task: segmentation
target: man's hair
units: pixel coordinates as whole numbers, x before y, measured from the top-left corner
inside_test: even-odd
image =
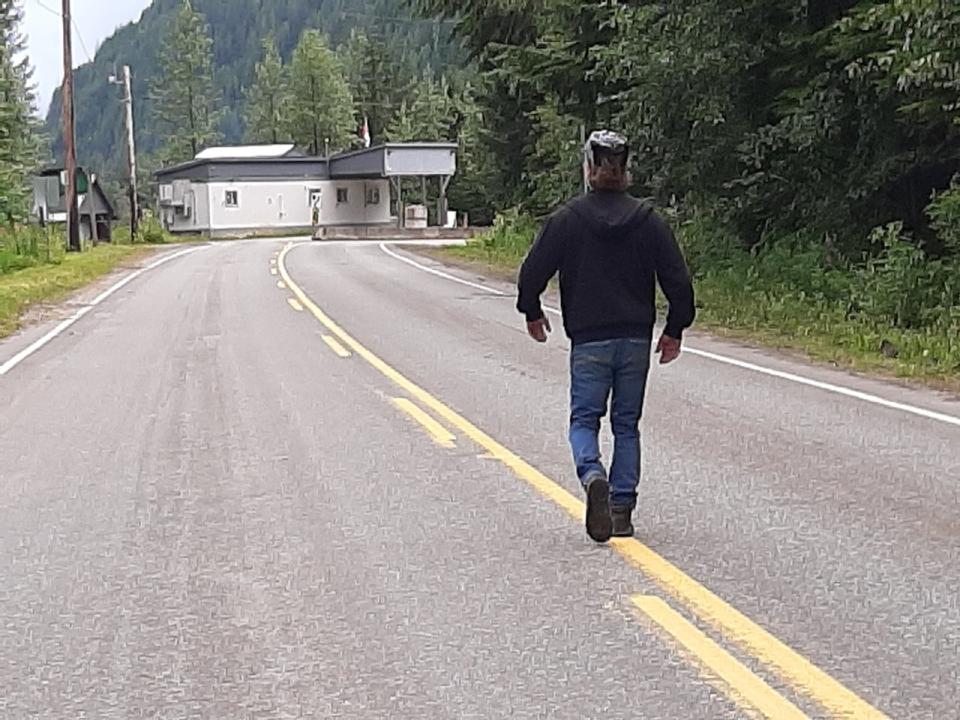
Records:
[[[626,165],[626,155],[621,158],[610,156],[598,159],[598,163],[589,168],[588,181],[591,189],[602,191],[624,191],[630,186],[631,180]]]
[[[625,191],[629,186],[631,181],[627,168],[629,156],[629,146],[626,138],[618,133],[605,130],[591,133],[584,147],[584,158],[586,165],[588,183],[591,189],[605,191]]]

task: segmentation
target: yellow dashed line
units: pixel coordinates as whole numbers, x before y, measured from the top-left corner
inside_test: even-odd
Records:
[[[322,338],[325,343],[332,349],[335,354],[342,358],[347,358],[351,357],[351,353],[345,348],[334,338],[327,335],[323,335]]]
[[[451,433],[446,428],[408,399],[395,397],[392,401],[395,406],[423,427],[436,444],[444,448],[451,449],[455,447],[455,436]]]
[[[293,298],[288,298],[287,301],[290,306],[297,312],[303,312],[304,308],[302,304],[297,300]]]

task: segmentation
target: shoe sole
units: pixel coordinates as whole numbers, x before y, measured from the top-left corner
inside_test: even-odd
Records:
[[[612,521],[609,504],[609,483],[604,479],[599,477],[592,479],[587,488],[586,527],[588,536],[597,543],[606,543],[612,536]]]

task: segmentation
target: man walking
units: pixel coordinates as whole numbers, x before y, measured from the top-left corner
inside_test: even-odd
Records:
[[[655,286],[658,281],[669,303],[665,329],[656,348],[661,364],[668,364],[680,356],[683,331],[691,325],[695,316],[693,288],[684,258],[668,225],[648,206],[627,194],[629,147],[624,136],[607,130],[592,133],[584,149],[584,167],[590,192],[563,205],[547,219],[520,270],[517,309],[526,316],[528,334],[537,342],[546,342],[551,327],[539,300],[552,276],[559,271],[564,330],[571,341],[571,407],[569,436],[578,475],[587,495],[586,532],[596,542],[606,542],[612,536],[633,536],[632,514],[637,501],[641,454],[639,428],[650,362],[653,328],[656,316]],[[614,452],[608,480],[600,455],[599,430],[612,392],[611,421],[614,438]]]

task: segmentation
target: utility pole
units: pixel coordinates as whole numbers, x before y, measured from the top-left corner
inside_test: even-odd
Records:
[[[132,85],[130,68],[126,64],[123,69],[123,78],[120,82],[112,75],[109,80],[113,83],[122,85],[124,89],[125,121],[128,168],[128,189],[131,218],[131,238],[135,237],[138,229],[139,213],[139,207],[137,187],[137,170],[134,125]]]
[[[75,139],[74,93],[72,61],[71,14],[70,0],[62,0],[63,46],[63,54],[64,76],[62,96],[63,124],[63,132],[65,153],[66,185],[67,242],[68,250],[81,251],[80,241],[79,212],[77,201],[77,169]]]

